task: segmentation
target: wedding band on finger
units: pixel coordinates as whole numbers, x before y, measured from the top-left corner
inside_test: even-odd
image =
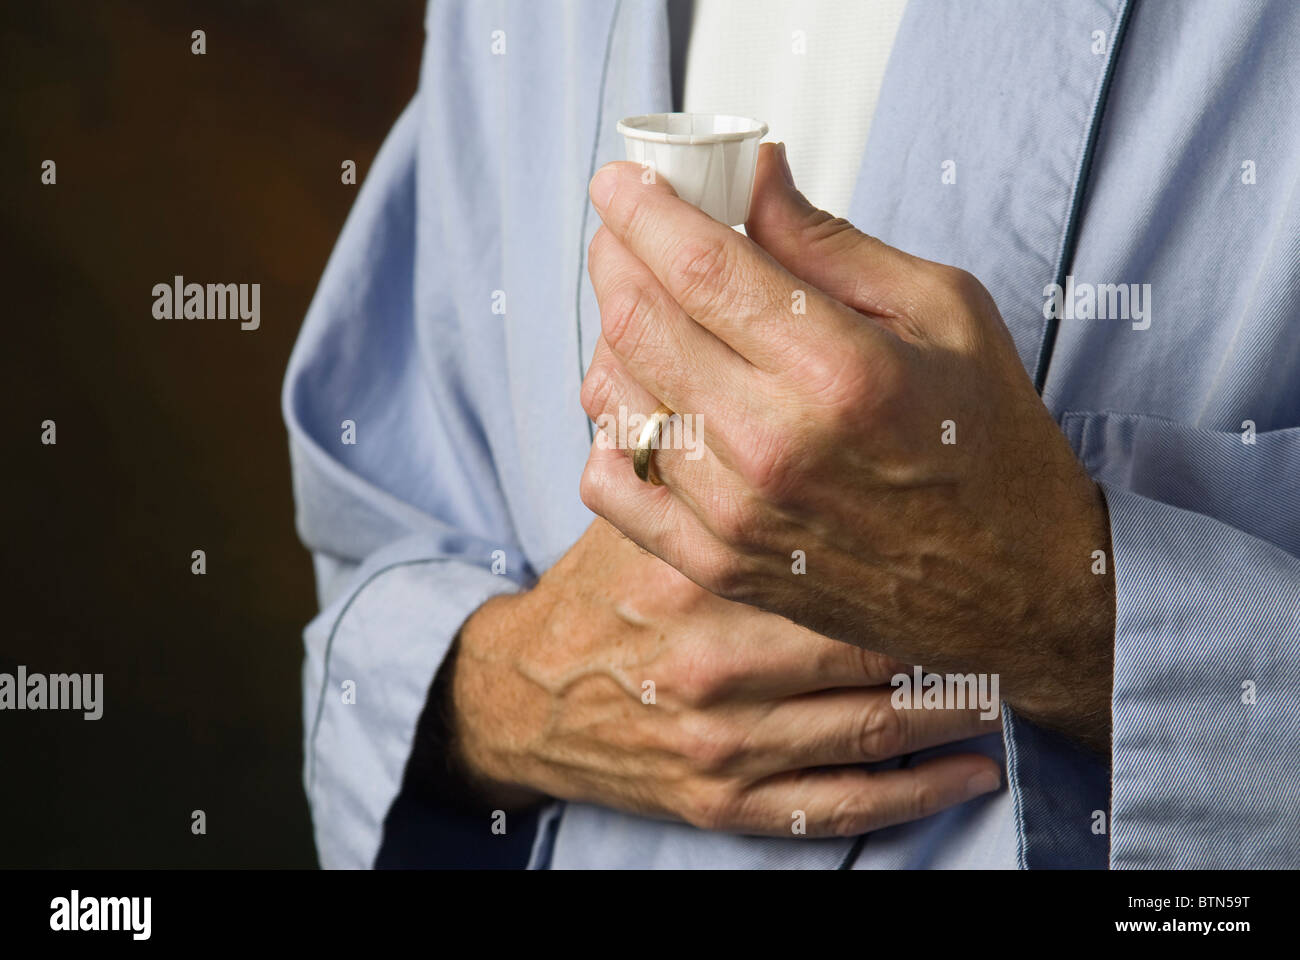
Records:
[[[663,427],[674,414],[667,406],[660,404],[648,418],[641,431],[633,451],[632,459],[634,472],[640,480],[656,485],[662,484],[654,465],[653,458]]]

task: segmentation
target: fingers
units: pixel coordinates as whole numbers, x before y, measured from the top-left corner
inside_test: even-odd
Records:
[[[633,472],[626,452],[601,441],[598,434],[581,479],[580,494],[585,505],[595,513],[605,518],[631,540],[702,586],[712,565],[728,563],[729,551],[702,523],[685,500],[675,496],[666,485],[653,485],[640,480]]]
[[[856,310],[888,318],[912,298],[923,283],[921,265],[928,263],[858,231],[852,224],[813,206],[788,178],[783,144],[761,145],[749,218],[746,224],[747,235],[766,250],[787,271]]]
[[[706,409],[718,420],[719,436],[728,434],[732,412],[744,407],[744,399],[754,393],[756,373],[750,364],[702,326],[693,321],[666,292],[649,267],[630,252],[608,229],[601,228],[593,238],[588,259],[590,277],[601,309],[602,339],[627,372],[656,400],[642,412],[648,414],[661,402],[677,413],[690,416]],[[605,373],[609,357],[594,358],[588,375]],[[584,386],[584,407],[589,396]]]
[[[886,771],[866,771],[859,768],[802,771],[778,776],[757,784],[735,797],[706,802],[697,827],[773,836],[799,836],[794,827],[802,826],[807,837],[850,837],[927,817],[999,788],[1001,781],[1001,767],[984,755],[966,754],[941,757],[913,767]]]
[[[707,707],[727,702],[748,701],[759,704],[743,714],[746,738],[769,720],[766,715],[776,701],[826,691],[887,685],[891,678],[912,668],[883,655],[824,637],[764,611],[734,603],[731,615],[734,624],[707,647],[707,657],[694,653],[692,706]],[[766,774],[793,768],[771,763],[762,773]],[[815,712],[810,708],[800,711],[800,719]],[[829,763],[852,762],[842,757]],[[772,729],[779,732],[779,717]]]
[[[595,439],[602,448],[620,451],[626,461],[625,476],[644,486],[644,482],[634,476],[631,455],[648,416],[661,402],[636,380],[611,350],[602,335],[598,340],[582,389],[582,406],[600,430]],[[730,475],[719,468],[714,452],[707,446],[703,416],[683,411],[676,414],[661,428],[657,450],[652,454],[654,467],[663,484],[703,520],[706,515],[699,501],[699,496]]]
[[[751,763],[764,767],[761,773],[824,766],[877,762],[999,730],[1001,726],[1000,716],[981,720],[979,709],[897,709],[891,701],[893,689],[886,687],[868,690],[834,690],[787,699],[774,705],[751,729],[747,742]]]
[[[630,470],[631,452],[649,415],[655,411],[661,401],[638,382],[611,350],[603,335],[598,338],[591,361],[583,381],[580,399],[585,412],[605,437],[597,436],[602,445],[619,449],[628,457]],[[705,452],[702,438],[697,439],[691,428],[696,421],[690,414],[682,413],[677,423],[670,419],[660,432],[661,451],[656,453],[656,464],[662,477],[668,469],[676,476],[680,469],[674,463],[670,468],[669,457],[658,455],[662,450],[678,443],[684,451],[689,445],[694,459],[702,459]]]
[[[678,198],[666,183],[642,184],[638,165],[617,162],[600,169],[590,185],[591,197],[606,226],[634,256],[642,260],[684,312],[754,365],[771,372],[786,368],[801,354],[801,345],[814,330],[823,336],[862,327],[860,316],[791,274],[754,243]],[[611,338],[611,347],[626,361],[625,352]],[[640,346],[638,336],[625,335],[626,342]]]

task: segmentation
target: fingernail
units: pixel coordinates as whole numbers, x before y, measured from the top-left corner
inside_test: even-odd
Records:
[[[616,187],[617,174],[615,170],[609,167],[604,167],[594,175],[589,187],[589,194],[593,203],[598,210],[602,211],[607,207]]]
[[[788,185],[793,188],[795,183],[788,159],[785,143],[783,141],[778,144],[778,152],[780,163],[780,170],[783,178]]]
[[[1000,777],[995,773],[987,771],[971,776],[966,785],[966,798],[971,799],[998,790],[1001,785]]]

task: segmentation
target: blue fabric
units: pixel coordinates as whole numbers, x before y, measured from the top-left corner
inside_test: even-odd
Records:
[[[446,806],[404,786],[389,811],[382,832],[382,844],[374,863],[375,869],[517,869],[527,864],[536,841],[539,811],[534,810],[521,812],[509,817],[506,832],[487,839],[483,834],[481,819]]]
[[[910,0],[887,71],[851,208],[840,212],[892,245],[969,269],[991,289],[1031,373],[1045,340],[1044,287],[1065,274],[1089,284],[1151,284],[1150,326],[1139,330],[1127,319],[1060,319],[1043,398],[1109,502],[1117,596],[1113,750],[1109,765],[1009,713],[1004,734],[1010,789],[937,817],[868,836],[854,867],[1059,867],[1300,866],[1300,161],[1300,3],[1138,2],[1117,46],[1122,0],[1045,4],[1035,0]],[[617,120],[670,107],[667,20],[662,0],[581,0],[563,7],[504,1],[431,3],[421,87],[369,172],[306,320],[285,381],[284,408],[293,453],[299,532],[314,555],[323,611],[305,631],[306,782],[323,865],[373,865],[430,682],[459,625],[488,595],[529,586],[591,522],[576,493],[591,434],[576,397],[600,324],[583,257],[598,223],[585,194],[594,167],[624,155]],[[582,805],[552,805],[539,816],[532,866],[841,866],[853,842],[730,837]],[[1001,757],[1003,742],[988,736],[974,746]],[[341,442],[342,421],[355,421],[356,444]],[[956,183],[942,182],[946,160],[955,161]],[[505,55],[492,52],[496,30],[504,31]],[[352,680],[355,704],[339,693]]]

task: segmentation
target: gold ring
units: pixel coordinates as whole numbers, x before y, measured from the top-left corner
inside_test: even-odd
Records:
[[[642,429],[633,451],[633,469],[639,479],[654,485],[662,484],[653,463],[653,454],[663,427],[674,414],[667,406],[660,404],[648,418]]]

